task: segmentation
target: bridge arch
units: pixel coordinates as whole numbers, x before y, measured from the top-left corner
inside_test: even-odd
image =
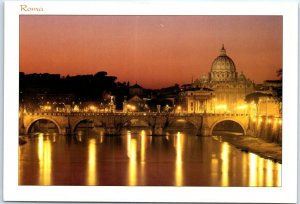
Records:
[[[105,123],[104,122],[100,120],[96,120],[89,118],[82,118],[74,122],[74,124],[72,126],[72,133],[75,133],[76,129],[79,125],[81,123],[86,121],[86,122],[90,121],[94,123],[94,124],[96,123],[97,125],[101,124],[101,126],[105,127]]]
[[[209,135],[213,135],[213,132],[217,125],[223,122],[230,122],[239,126],[242,130],[243,135],[246,135],[246,129],[243,124],[239,121],[235,119],[231,118],[225,118],[218,120],[215,122],[213,124],[210,129]]]
[[[179,117],[181,118],[176,118],[169,120],[168,128],[169,127],[170,127],[175,124],[178,123],[176,124],[181,123],[186,123],[192,125],[196,130],[198,126],[195,121],[188,119],[189,118]]]
[[[27,127],[25,131],[25,134],[29,134],[29,131],[34,124],[38,121],[42,120],[46,120],[51,122],[55,124],[58,130],[59,134],[60,134],[64,133],[62,131],[62,129],[58,123],[58,122],[53,119],[45,117],[39,117],[41,118],[37,118],[31,121]]]
[[[132,118],[128,118],[123,122],[123,126],[126,127],[132,127],[134,126],[130,126],[132,125],[130,124],[137,123],[141,126],[139,127],[149,127],[149,120],[145,119],[146,118],[133,117]]]

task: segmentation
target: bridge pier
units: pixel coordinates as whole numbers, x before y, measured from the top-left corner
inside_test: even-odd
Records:
[[[203,125],[205,126],[201,126],[203,127],[199,129],[199,133],[201,133],[196,135],[207,137],[207,136],[211,136],[210,133],[210,129],[207,125]]]
[[[24,127],[20,127],[19,130],[19,134],[22,135],[26,134],[26,131]]]
[[[105,127],[104,130],[104,135],[107,136],[117,136],[121,135],[121,129],[114,127]]]
[[[155,136],[156,135],[165,135],[165,132],[163,128],[161,127],[155,127],[153,130],[152,128],[151,135]]]

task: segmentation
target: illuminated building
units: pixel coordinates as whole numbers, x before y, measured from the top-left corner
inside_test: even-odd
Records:
[[[204,88],[213,90],[214,97],[207,98],[205,104],[211,104],[212,107],[206,106],[206,112],[223,113],[246,113],[245,98],[246,95],[252,93],[254,90],[254,84],[251,80],[247,79],[243,73],[238,74],[236,70],[235,64],[231,58],[227,54],[223,44],[219,55],[213,62],[211,67],[211,71],[206,75],[202,76],[196,80],[192,83],[192,87],[204,89]],[[194,101],[190,100],[187,107],[188,107],[197,103],[202,103],[196,97]],[[199,112],[196,110],[188,109],[188,112]],[[196,91],[192,94],[196,95],[200,91]]]

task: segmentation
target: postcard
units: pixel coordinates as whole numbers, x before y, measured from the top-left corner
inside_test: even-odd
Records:
[[[287,203],[296,202],[297,194],[297,35],[297,3],[215,3],[188,1],[184,2],[125,1],[73,2],[21,1],[23,2],[5,2],[5,23],[4,172],[4,200],[9,201],[138,202],[234,202]]]

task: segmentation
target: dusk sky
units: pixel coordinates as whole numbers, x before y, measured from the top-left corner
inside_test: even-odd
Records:
[[[260,83],[267,79],[277,79],[276,70],[282,67],[282,16],[276,16],[48,16],[22,15],[20,19],[20,71],[27,73],[54,73],[64,75],[94,74],[100,71],[106,71],[110,75],[118,77],[117,82],[129,81],[133,85],[136,81],[145,88],[160,88],[174,85],[175,83],[182,84],[190,83],[194,79],[209,72],[213,61],[219,54],[219,50],[224,42],[227,54],[235,63],[238,73],[242,72],[249,78],[255,82]]]

